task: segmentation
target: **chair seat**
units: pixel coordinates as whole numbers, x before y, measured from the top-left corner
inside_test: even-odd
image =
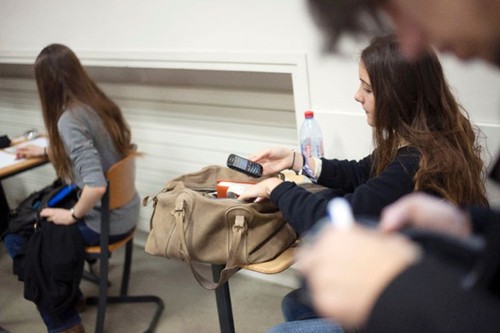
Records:
[[[123,246],[132,239],[134,235],[135,230],[134,232],[132,232],[126,237],[125,238],[113,243],[109,244],[108,247],[109,251],[112,252]],[[98,254],[102,251],[99,245],[95,245],[97,246],[86,246],[85,248],[85,252],[87,253],[94,254]]]

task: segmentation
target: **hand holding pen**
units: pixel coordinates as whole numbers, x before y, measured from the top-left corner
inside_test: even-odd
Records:
[[[329,221],[307,245],[299,250],[297,256],[298,269],[306,280],[312,303],[319,314],[325,317],[332,318],[345,327],[360,326],[366,321],[375,302],[382,291],[393,279],[410,265],[420,259],[420,248],[402,235],[382,233],[375,229],[363,227],[355,223],[350,206],[344,199],[335,199],[328,206]]]

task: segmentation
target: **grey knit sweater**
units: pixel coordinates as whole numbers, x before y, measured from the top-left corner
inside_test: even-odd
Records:
[[[68,155],[71,161],[74,183],[82,189],[86,185],[90,187],[106,186],[105,172],[122,157],[115,149],[111,138],[98,114],[89,107],[78,106],[67,110],[63,113],[58,122],[58,130]],[[137,193],[133,200],[123,207],[113,210],[111,216],[110,235],[117,235],[125,233],[132,229],[138,221],[140,201]],[[96,232],[100,232],[100,201],[91,212],[84,216],[84,220],[88,227]]]

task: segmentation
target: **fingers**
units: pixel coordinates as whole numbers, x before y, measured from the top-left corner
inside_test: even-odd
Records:
[[[266,150],[261,151],[249,157],[249,158],[251,161],[259,163],[265,157],[269,155],[270,149],[266,149]]]
[[[24,158],[29,158],[43,155],[44,153],[44,148],[39,146],[33,145],[26,145],[16,149],[16,157],[17,159]]]
[[[399,200],[395,203],[387,207],[382,211],[381,220],[379,227],[383,232],[390,232],[398,230],[408,226],[451,234],[462,237],[467,237],[470,235],[472,226],[467,215],[456,206],[444,200],[418,193],[409,195]]]
[[[245,190],[238,198],[240,200],[246,201],[250,201],[250,199],[254,199],[258,197],[259,196],[258,194],[259,192],[257,188],[257,185],[253,185],[251,186],[247,186]]]
[[[437,200],[421,193],[412,193],[400,199],[393,204],[386,207],[381,214],[381,219],[379,227],[383,232],[390,232],[399,230],[407,226],[418,222],[418,220],[422,218],[422,212],[428,209],[427,204]]]
[[[393,232],[401,229],[407,225],[409,217],[408,212],[406,208],[407,204],[405,201],[401,203],[397,203],[391,206],[386,207],[382,212],[381,216],[381,220],[379,225],[379,229],[383,232]]]
[[[46,209],[42,209],[40,213],[40,216],[45,218],[46,220],[46,221],[54,223],[54,210],[49,208],[44,208]]]
[[[45,208],[41,210],[40,215],[40,216],[44,217],[48,217],[51,216],[52,211],[53,210],[49,208]]]
[[[25,147],[21,147],[16,149],[16,159],[26,158],[28,153],[28,150],[26,146]]]
[[[345,326],[359,326],[365,322],[378,296],[392,279],[414,262],[418,261],[421,255],[420,249],[401,235],[385,235],[375,231],[358,226],[354,226],[348,229],[339,229],[332,227],[325,228],[315,242],[298,250],[297,256],[297,268],[306,279],[316,311],[324,316],[334,318],[341,324]]]

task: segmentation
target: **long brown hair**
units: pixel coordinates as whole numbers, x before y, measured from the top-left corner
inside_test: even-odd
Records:
[[[362,51],[361,59],[369,75],[375,99],[374,136],[375,150],[373,156],[373,172],[378,175],[396,157],[397,151],[402,142],[416,148],[421,154],[419,168],[414,178],[415,189],[434,193],[457,204],[488,204],[485,193],[484,178],[484,165],[480,155],[482,148],[476,140],[476,133],[479,129],[473,127],[466,112],[456,101],[446,81],[442,67],[435,53],[431,50],[416,61],[406,61],[399,52],[399,43],[394,35],[375,38],[369,46]]]
[[[76,105],[85,105],[97,112],[111,136],[114,146],[121,155],[125,156],[133,151],[133,146],[131,142],[131,131],[118,106],[103,93],[85,71],[74,52],[62,44],[51,44],[43,49],[38,56],[35,63],[35,75],[45,124],[50,145],[50,158],[59,177],[68,180],[72,180],[71,163],[65,150],[57,129],[57,124],[64,111]],[[86,111],[89,108],[81,108]]]

